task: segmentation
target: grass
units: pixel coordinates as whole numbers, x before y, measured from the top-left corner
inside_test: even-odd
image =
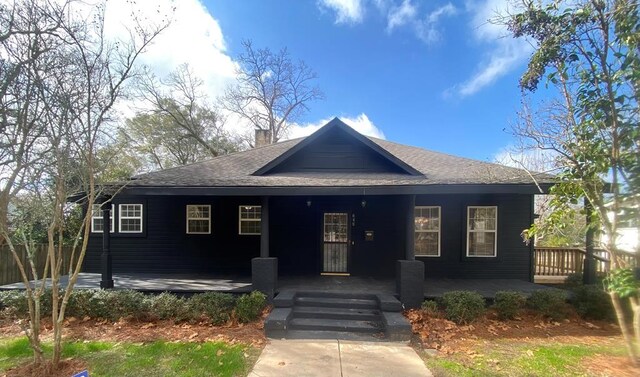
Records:
[[[256,349],[242,345],[232,345],[222,342],[188,343],[158,341],[150,343],[120,343],[89,341],[91,342],[69,342],[64,345],[63,358],[74,357],[87,363],[91,377],[110,376],[183,376],[187,377],[206,376],[243,376],[247,374],[258,353]],[[0,373],[10,368],[29,361],[33,355],[25,338],[0,340]],[[45,344],[45,352],[50,355],[51,349],[50,344]]]
[[[597,355],[624,356],[625,352],[622,346],[617,347],[598,345],[571,345],[565,344],[543,345],[539,343],[521,342],[510,340],[500,340],[482,344],[478,343],[477,354],[472,355],[456,354],[444,357],[430,357],[426,359],[426,364],[434,373],[435,377],[461,376],[459,377],[484,376],[556,376],[560,377],[579,376],[584,376],[587,372],[582,365],[583,358]]]

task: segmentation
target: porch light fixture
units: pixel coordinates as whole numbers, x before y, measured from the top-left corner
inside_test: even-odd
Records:
[[[365,208],[367,204],[366,200],[363,199],[361,202],[362,209],[363,208]]]
[[[312,202],[310,199],[306,201],[307,208],[308,206],[310,209]]]

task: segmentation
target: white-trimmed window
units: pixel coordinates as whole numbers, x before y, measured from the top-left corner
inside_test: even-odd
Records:
[[[415,222],[414,250],[416,256],[439,257],[440,255],[440,244],[441,210],[439,206],[416,206],[414,214]]]
[[[143,204],[119,204],[119,233],[142,233],[143,229]]]
[[[100,204],[94,204],[92,207],[91,230],[92,233],[103,233],[104,227],[103,216],[103,212]],[[110,224],[110,233],[113,233],[115,230],[115,224],[114,220],[115,214],[115,206],[111,203]]]
[[[261,206],[241,205],[239,208],[239,235],[261,235]]]
[[[186,205],[186,234],[211,234],[211,205]]]
[[[467,257],[495,257],[497,254],[497,206],[469,206],[467,209]]]

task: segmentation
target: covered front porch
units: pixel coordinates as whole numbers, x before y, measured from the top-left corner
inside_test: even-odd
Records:
[[[113,277],[115,289],[131,289],[148,293],[170,292],[187,294],[205,292],[211,292],[232,293],[236,294],[247,293],[253,290],[250,277],[244,276],[218,276],[173,274],[123,273],[115,273]],[[388,278],[325,276],[309,276],[305,277],[280,277],[277,284],[276,293],[284,291],[303,291],[379,293],[396,295],[396,283],[394,279]],[[424,299],[440,298],[446,292],[456,290],[466,290],[478,292],[487,299],[493,299],[497,291],[509,290],[518,291],[527,295],[538,290],[554,289],[545,286],[515,279],[446,279],[425,279],[424,284]],[[81,273],[76,284],[76,289],[99,289],[101,277],[99,273]],[[24,283],[16,283],[0,286],[0,290],[24,289]],[[61,280],[61,285],[66,286],[69,276],[64,276]]]

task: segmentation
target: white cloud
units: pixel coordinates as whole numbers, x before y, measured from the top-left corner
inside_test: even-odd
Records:
[[[521,39],[514,39],[509,33],[505,25],[496,23],[496,19],[513,11],[510,7],[508,0],[485,0],[478,2],[468,2],[467,10],[475,15],[470,26],[476,42],[490,46],[481,62],[477,67],[475,73],[467,80],[447,90],[444,94],[449,94],[453,92],[462,97],[472,95],[483,89],[511,71],[520,64],[526,60],[533,50],[529,43]]]
[[[364,15],[364,7],[361,0],[319,0],[318,2],[319,6],[335,11],[336,15],[336,23],[344,23],[353,24],[362,22]]]
[[[352,128],[360,133],[365,135],[382,139],[386,139],[384,133],[370,120],[366,114],[362,113],[355,117],[338,117],[344,122]],[[307,136],[318,130],[333,118],[326,118],[313,123],[303,124],[293,124],[288,131],[286,139],[292,139]]]
[[[105,34],[108,38],[126,40],[130,39],[129,31],[135,28],[134,14],[143,25],[162,24],[167,18],[171,20],[169,26],[158,35],[147,49],[139,58],[138,63],[147,66],[159,77],[164,77],[183,63],[188,63],[196,76],[204,81],[204,91],[211,101],[222,94],[226,86],[235,78],[236,64],[227,53],[223,32],[218,22],[199,0],[165,0],[132,2],[127,0],[111,0],[106,2],[105,17]],[[147,106],[138,100],[129,100],[116,106],[121,116],[133,116],[136,111]],[[79,3],[87,8],[79,10],[80,14],[91,14],[92,4]]]
[[[439,29],[439,22],[443,17],[457,15],[457,8],[450,3],[444,5],[429,13],[425,16],[421,18],[418,13],[417,6],[413,5],[410,0],[404,0],[399,6],[395,6],[388,8],[387,17],[387,25],[386,30],[389,34],[396,29],[404,26],[411,27],[417,38],[429,45],[436,43],[441,40],[441,33]],[[387,8],[379,8],[384,13]]]
[[[400,6],[396,6],[391,8],[388,13],[387,20],[388,20],[386,29],[388,33],[392,32],[394,28],[405,25],[410,22],[415,22],[416,12],[417,10],[415,6],[411,4],[410,0],[404,0]]]
[[[503,165],[528,170],[532,172],[539,172],[554,173],[556,165],[557,154],[550,150],[545,150],[531,147],[517,146],[513,144],[509,144],[498,151],[493,157],[493,162]]]

